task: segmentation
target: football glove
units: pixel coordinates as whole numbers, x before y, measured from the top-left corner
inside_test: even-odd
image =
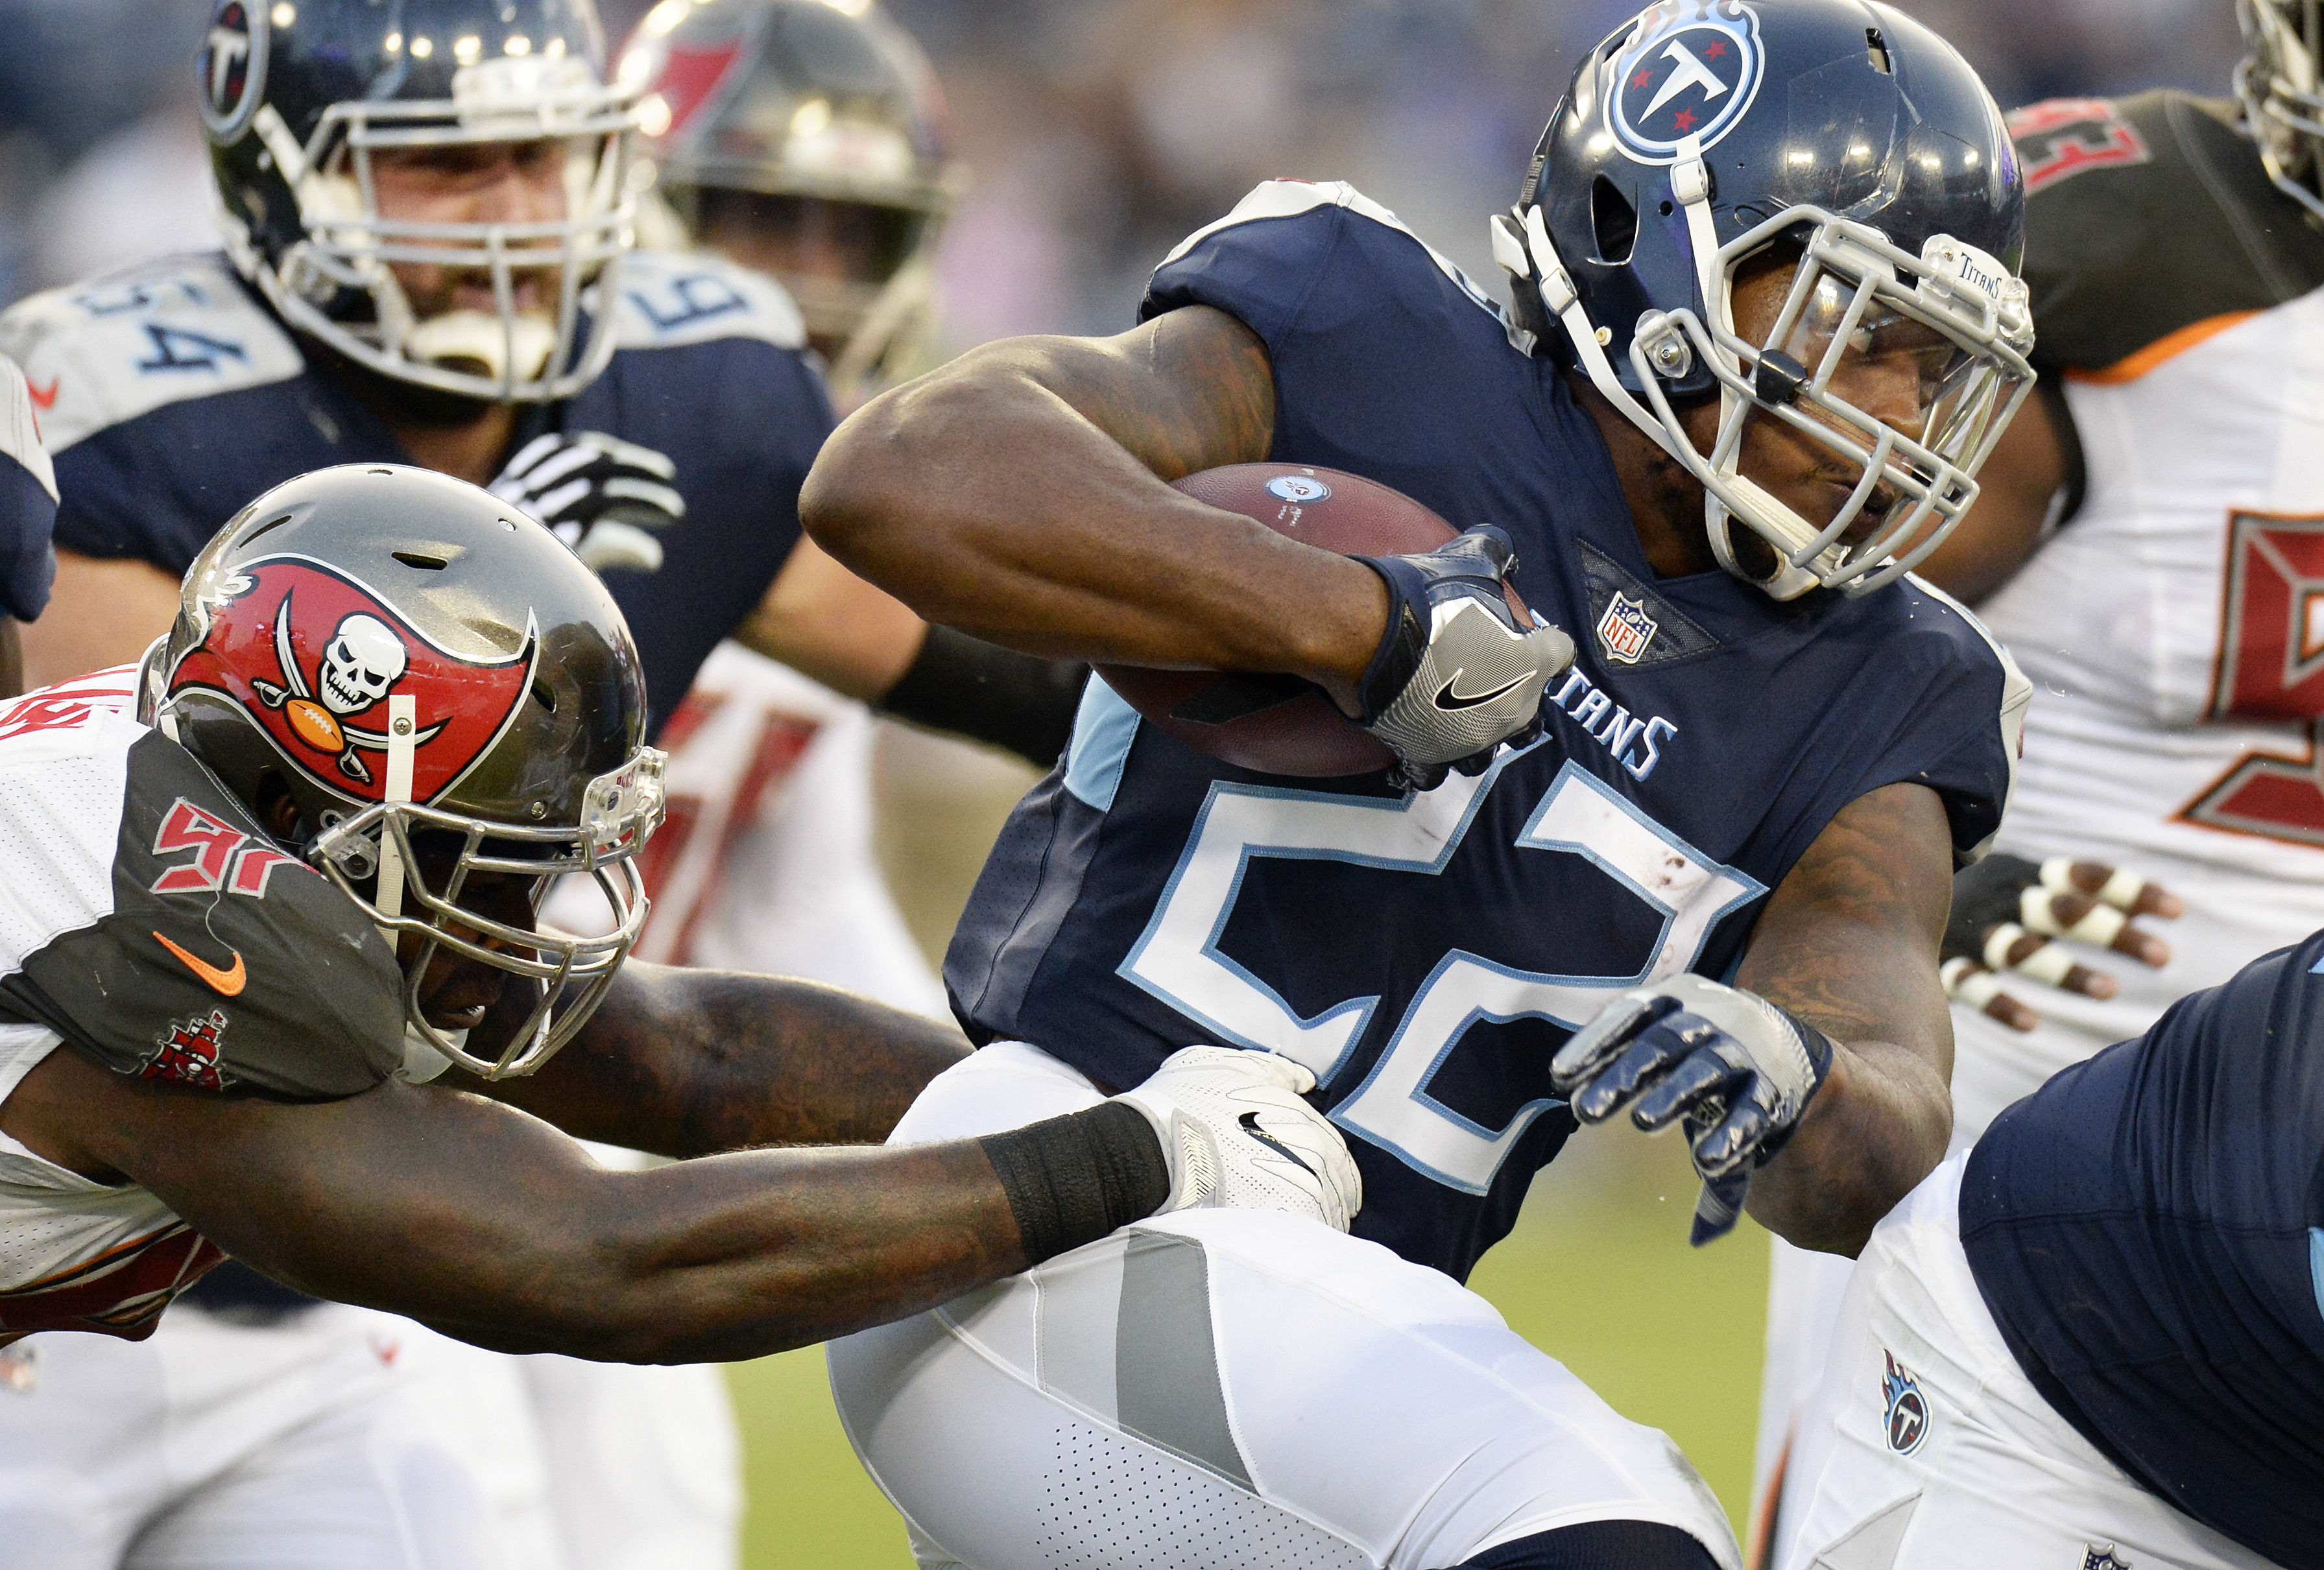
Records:
[[[520,509],[555,532],[595,572],[618,568],[650,573],[660,568],[664,550],[657,534],[684,516],[687,503],[671,484],[676,466],[666,454],[601,432],[547,433],[521,448],[488,488],[494,496]]]
[[[1649,1133],[1683,1124],[1695,1168],[1705,1184],[1693,1219],[1692,1241],[1697,1247],[1729,1232],[1741,1215],[1751,1171],[1769,1161],[1786,1143],[1830,1070],[1834,1047],[1821,1031],[1753,993],[1683,972],[1663,983],[1619,994],[1560,1049],[1552,1061],[1552,1080],[1582,1124],[1598,1124],[1628,1107],[1634,1125]]]
[[[1397,754],[1404,781],[1415,789],[1432,789],[1452,767],[1472,775],[1486,767],[1499,743],[1524,744],[1539,733],[1542,698],[1548,683],[1573,663],[1575,647],[1565,632],[1545,624],[1521,629],[1502,594],[1502,581],[1516,566],[1510,538],[1496,527],[1471,528],[1433,553],[1358,558],[1381,575],[1391,600],[1386,632],[1358,687],[1359,723]]]
[[[1145,1114],[1157,1131],[1170,1167],[1171,1194],[1157,1214],[1194,1207],[1269,1208],[1311,1217],[1343,1233],[1361,1207],[1361,1179],[1339,1132],[1301,1097],[1317,1083],[1309,1070],[1272,1052],[1195,1045],[1173,1053],[1143,1084],[1116,1098]]]
[[[1955,880],[1952,911],[1941,946],[1941,975],[1947,995],[2019,1031],[2031,1031],[2040,1023],[2040,1013],[2005,989],[2004,973],[2101,1000],[2114,996],[2118,987],[2113,977],[2080,962],[2051,940],[2061,938],[2108,949],[2154,968],[2169,961],[2169,945],[2133,923],[2137,914],[2173,919],[2184,910],[2181,901],[2163,888],[2129,871],[2056,856],[2039,863],[2007,854],[1993,854],[1960,871]]]

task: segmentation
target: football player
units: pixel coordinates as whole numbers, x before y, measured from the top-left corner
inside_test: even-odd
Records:
[[[918,620],[799,542],[796,490],[831,420],[794,306],[761,277],[712,258],[634,252],[638,79],[604,80],[603,40],[588,0],[420,0],[392,9],[352,0],[273,6],[216,0],[198,72],[226,253],[174,259],[23,301],[0,318],[0,346],[24,365],[60,475],[59,605],[27,649],[37,682],[134,658],[172,615],[177,578],[219,524],[264,486],[335,462],[407,461],[493,487],[551,526],[604,574],[638,633],[658,729],[726,631],[828,684],[910,717],[1013,743],[1061,732],[1060,699],[1025,661],[952,636],[929,639]]]
[[[2028,728],[2019,794],[1999,843],[2015,867],[1972,868],[1955,916],[1956,1143],[1964,1143],[2061,1068],[2146,1029],[2170,1003],[2324,925],[2324,798],[2315,740],[2324,700],[2308,584],[2324,551],[2324,409],[2310,381],[2308,323],[2324,318],[2324,166],[2319,165],[2319,6],[2314,0],[2244,0],[2240,13],[2250,51],[2235,74],[2235,96],[2208,99],[2175,90],[2038,104],[2010,117],[2029,193],[2025,271],[2039,326],[2043,390],[1997,446],[1976,510],[1921,571],[1970,599],[2044,689]],[[1760,1515],[1769,1516],[1788,1423],[1813,1389],[1848,1271],[1844,1262],[1803,1256],[1777,1244],[1771,1287],[1770,1370],[1762,1390]],[[2101,952],[2147,959],[2094,996],[2073,986],[2075,970]],[[2020,891],[2040,867],[2061,888],[2086,872],[2062,912]],[[2167,948],[2126,917],[2185,909]],[[2086,941],[2078,957],[2045,933]],[[2095,868],[2126,868],[2107,890]]]
[[[5,558],[0,560],[0,696],[13,697],[23,690],[19,622],[37,618],[47,601],[55,569],[51,537],[57,508],[53,468],[42,446],[23,373],[13,362],[0,354],[0,548]]]
[[[2083,1565],[2083,1569],[2313,1570],[2324,1565],[2324,1443],[2312,1419],[2324,1401],[2324,933],[2253,962],[2219,987],[2173,1004],[2145,1033],[2068,1068],[1997,1116],[1973,1148],[1947,1161],[1880,1226],[1855,1267],[1826,1373],[1802,1430],[1787,1566]]]
[[[552,525],[605,579],[637,633],[650,699],[650,736],[661,738],[703,660],[728,630],[852,694],[1055,758],[1074,701],[1038,662],[939,633],[798,541],[795,491],[831,420],[793,306],[762,278],[710,257],[635,253],[627,248],[641,167],[632,161],[641,79],[606,80],[592,8],[563,0],[414,0],[397,8],[337,0],[281,6],[217,0],[198,75],[228,255],[180,259],[27,300],[0,320],[0,340],[24,359],[61,474],[60,609],[27,633],[36,681],[132,659],[170,623],[180,573],[220,523],[263,486],[331,463],[406,460],[481,482]],[[303,1300],[232,1266],[198,1287],[195,1300],[238,1321],[294,1314]],[[890,916],[890,994],[926,1009],[937,991]],[[76,1354],[85,1365],[113,1357],[129,1383],[150,1382],[143,1354],[106,1348]],[[50,1450],[20,1410],[10,1456]],[[512,1377],[472,1360],[457,1377],[472,1384]],[[373,1332],[337,1315],[357,1362]],[[254,1370],[275,1367],[279,1353],[254,1349]],[[188,1314],[168,1334],[214,1329]],[[683,842],[657,860],[684,873]],[[230,1359],[214,1345],[199,1359],[217,1370]],[[606,1533],[568,1533],[598,1550]]]
[[[1288,1060],[1197,1048],[1123,1100],[1016,1134],[909,1150],[805,1152],[757,1147],[875,1140],[960,1044],[937,1024],[809,983],[622,964],[644,915],[634,862],[662,813],[661,755],[645,744],[641,661],[609,593],[550,534],[475,487],[405,466],[351,464],[288,482],[230,520],[191,566],[176,623],[143,662],[32,693],[0,715],[0,1341],[46,1330],[145,1336],[173,1296],[230,1252],[305,1291],[406,1313],[480,1345],[641,1363],[752,1355],[919,1309],[1175,1204],[1277,1203],[1343,1227],[1360,1191],[1338,1135],[1296,1096],[1313,1078]],[[473,1528],[392,1431],[352,1425],[326,1400],[343,1382],[287,1358],[295,1413],[265,1466],[236,1467],[253,1412],[200,1410],[200,1388],[143,1393],[174,1409],[163,1466],[147,1444],[91,1445],[124,1415],[83,1406],[44,1458],[9,1469],[0,1562],[53,1566],[150,1565],[214,1564],[233,1541],[265,1540],[272,1562],[339,1565],[471,1565]],[[559,875],[592,881],[613,914],[606,935],[582,938],[535,922],[542,886]],[[558,1130],[693,1160],[640,1173],[601,1169]]]
[[[1196,754],[1093,682],[1063,765],[1018,809],[947,956],[947,987],[982,1050],[919,1097],[897,1139],[1000,1127],[1098,1098],[1190,1039],[1287,1054],[1311,1068],[1366,1177],[1368,1204],[1352,1240],[1257,1218],[1150,1225],[914,1321],[835,1344],[835,1384],[860,1454],[913,1526],[923,1563],[992,1566],[1075,1554],[1126,1566],[1185,1562],[1421,1566],[1733,1565],[1735,1541],[1699,1477],[1662,1436],[1629,1425],[1456,1283],[1512,1222],[1530,1179],[1585,1119],[1685,1128],[1699,1171],[1698,1240],[1731,1227],[1741,1206],[1803,1245],[1851,1253],[1946,1147],[1950,1029],[1935,966],[1955,856],[1976,853],[2001,818],[2027,685],[1973,618],[1903,574],[1969,505],[1977,466],[2029,383],[2018,170],[1992,99],[1950,47],[1900,12],[1860,0],[1669,0],[1627,22],[1581,62],[1493,248],[1517,283],[1509,313],[1349,186],[1270,181],[1166,258],[1129,335],[992,344],[866,406],[834,436],[803,493],[804,517],[825,548],[929,616],[1023,647],[1114,662],[1293,674],[1317,684],[1401,757],[1396,773],[1323,782],[1255,776]],[[1313,549],[1174,491],[1169,477],[1266,458],[1351,470],[1409,493],[1470,532],[1436,553],[1357,561]],[[1556,628],[1520,628],[1499,599],[1504,580]]]

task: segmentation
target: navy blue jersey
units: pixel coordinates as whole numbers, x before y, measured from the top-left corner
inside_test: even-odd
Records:
[[[1231,312],[1266,340],[1278,398],[1273,458],[1352,471],[1411,494],[1460,527],[1498,523],[1517,541],[1518,589],[1536,612],[1574,632],[1582,655],[1549,697],[1553,731],[1522,754],[1505,748],[1487,773],[1406,796],[1375,776],[1326,782],[1261,776],[1217,763],[1148,727],[1100,681],[1088,687],[1066,759],[1015,812],[978,883],[945,967],[955,1009],[976,1040],[1028,1039],[1113,1087],[1137,1083],[1171,1050],[1198,1042],[1276,1049],[1312,1067],[1363,1169],[1367,1200],[1355,1231],[1460,1278],[1511,1223],[1532,1175],[1575,1126],[1547,1079],[1552,1052],[1615,991],[1684,970],[1730,976],[1766,895],[1840,808],[1878,785],[1919,780],[1941,793],[1964,852],[1993,833],[2007,793],[2024,685],[1973,620],[1942,596],[1909,583],[1855,601],[1823,592],[1784,605],[1723,573],[1658,581],[1646,561],[1601,435],[1553,366],[1517,349],[1490,302],[1383,211],[1345,187],[1275,181],[1164,262],[1144,306],[1148,315],[1199,303]]]
[[[51,538],[57,509],[53,474],[40,439],[32,402],[20,369],[0,358],[0,616],[29,620],[38,616],[47,601],[55,569]]]
[[[90,557],[138,558],[180,574],[215,530],[263,490],[312,469],[349,462],[410,462],[398,440],[344,384],[309,366],[303,348],[218,255],[182,257],[23,301],[0,318],[0,351],[14,355],[49,408],[43,422],[61,493],[56,543]],[[624,259],[618,297],[617,348],[606,371],[583,392],[539,416],[567,430],[601,430],[668,454],[688,509],[660,536],[665,559],[655,574],[609,570],[604,579],[629,620],[641,654],[656,728],[677,707],[706,655],[757,603],[798,539],[798,490],[833,421],[819,380],[805,362],[798,312],[771,280],[711,258],[644,253]]]
[[[2250,964],[2225,985],[2178,1002],[2144,1035],[2062,1070],[1995,1121],[1970,1154],[1960,1205],[1962,1244],[1982,1294],[2013,1354],[2047,1400],[2094,1445],[2175,1507],[2273,1562],[2298,1570],[2324,1570],[2324,932]]]

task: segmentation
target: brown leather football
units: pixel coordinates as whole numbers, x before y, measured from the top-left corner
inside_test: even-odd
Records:
[[[1096,671],[1114,691],[1159,729],[1198,750],[1240,767],[1287,776],[1345,776],[1388,769],[1397,762],[1391,749],[1351,721],[1319,687],[1291,675],[1171,670],[1101,663]],[[1352,556],[1425,553],[1452,539],[1457,531],[1435,512],[1393,489],[1344,472],[1287,463],[1228,464],[1175,481],[1175,488],[1214,507],[1242,514],[1304,543]],[[1533,622],[1513,590],[1504,592],[1522,627]]]

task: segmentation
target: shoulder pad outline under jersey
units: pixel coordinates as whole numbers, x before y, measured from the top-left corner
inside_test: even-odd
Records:
[[[617,350],[647,350],[678,347],[730,338],[752,338],[786,350],[803,350],[807,342],[802,317],[788,293],[770,277],[706,252],[638,252],[623,257],[618,278],[615,333]]]
[[[167,405],[289,380],[305,370],[304,357],[283,326],[246,292],[221,253],[175,256],[29,297],[0,315],[0,349],[23,367],[38,413],[44,446],[53,458],[87,437]]]
[[[1324,207],[1341,207],[1410,238],[1461,291],[1507,329],[1508,313],[1452,262],[1419,237],[1390,210],[1344,181],[1311,182],[1288,178],[1260,182],[1225,216],[1195,230],[1175,246],[1159,265],[1166,267],[1187,254],[1203,241],[1231,227],[1258,220],[1295,216]]]

